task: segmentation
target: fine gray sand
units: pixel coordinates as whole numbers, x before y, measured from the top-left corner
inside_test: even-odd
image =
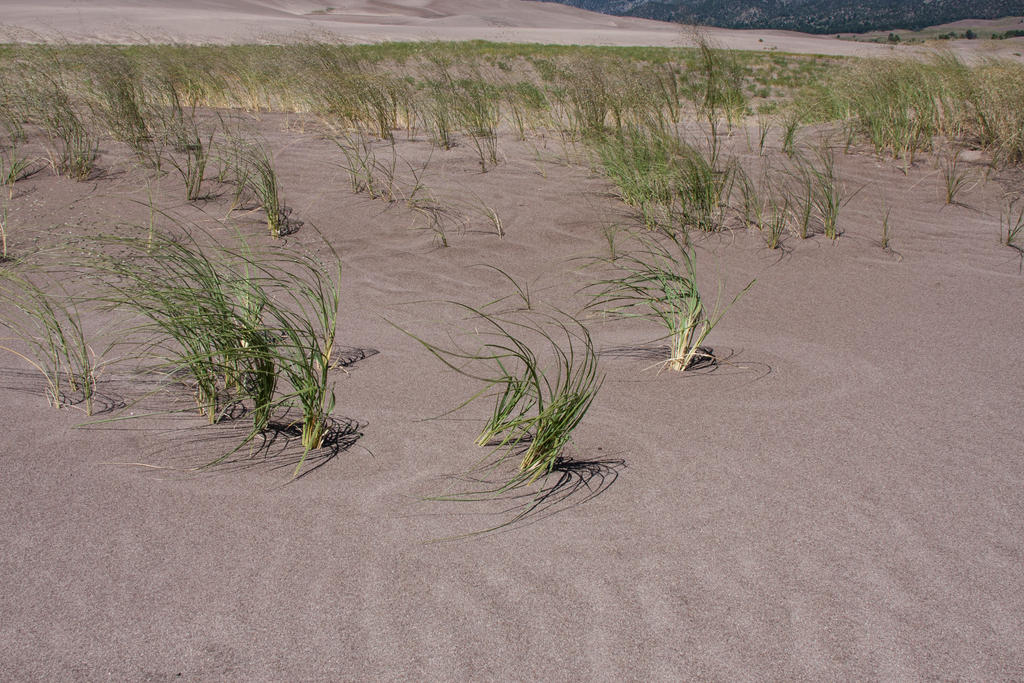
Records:
[[[581,258],[608,254],[607,230],[618,230],[620,248],[640,223],[584,155],[551,136],[520,142],[506,129],[499,139],[501,163],[482,174],[468,138],[449,151],[434,150],[422,134],[396,133],[399,177],[425,165],[422,180],[450,210],[446,249],[403,202],[387,203],[351,192],[338,147],[306,116],[237,113],[237,125],[267,142],[288,204],[304,224],[285,245],[323,251],[321,235],[341,256],[344,276],[337,343],[353,362],[335,372],[338,419],[352,428],[331,453],[314,453],[298,480],[288,480],[301,451],[289,441],[209,470],[195,470],[238,442],[237,424],[209,425],[191,409],[187,391],[163,390],[124,360],[100,377],[100,416],[47,406],[39,373],[13,355],[0,354],[0,680],[593,680],[1024,679],[1024,280],[1021,253],[998,243],[1003,194],[1021,184],[1019,169],[987,173],[981,159],[963,158],[970,180],[957,205],[946,205],[934,157],[923,155],[907,170],[862,148],[836,148],[837,171],[851,200],[839,213],[840,239],[784,237],[783,251],[770,251],[754,229],[695,237],[701,286],[709,298],[721,284],[725,300],[757,278],[707,339],[721,363],[687,373],[658,372],[665,344],[652,322],[588,319],[607,379],[566,453],[577,463],[543,507],[501,531],[436,542],[502,524],[524,508],[522,499],[457,504],[424,499],[467,488],[458,480],[482,455],[473,442],[490,407],[479,404],[436,420],[479,388],[446,368],[393,323],[437,342],[471,330],[445,299],[478,305],[510,292],[494,265],[527,284],[538,302],[576,312],[585,301],[578,289],[597,278]],[[196,226],[227,242],[235,228],[257,247],[273,249],[261,211],[231,211],[229,193],[188,205],[174,173],[149,182],[125,146],[102,143],[99,178],[78,183],[43,170],[17,184],[8,206],[8,241],[14,255],[73,236],[95,236],[150,222],[152,201],[160,227]],[[257,18],[227,34],[208,20],[222,3],[174,3],[192,9],[161,18],[143,2],[131,10],[175,39],[244,39],[298,22],[326,32],[313,2],[237,2],[234,9]],[[121,41],[129,35],[91,3],[4,2],[0,23]],[[679,30],[530,3],[494,2],[496,17],[526,5],[591,24],[557,28],[566,43],[605,22],[609,42],[632,43],[634,29],[650,44],[672,44]],[[478,3],[404,2],[393,34],[380,33],[388,3],[347,3],[343,31],[364,20],[363,40],[409,37],[431,21],[436,7],[475,7]],[[463,17],[455,29],[484,38],[526,40],[549,24],[504,31]],[[736,128],[726,146],[752,171],[758,167],[756,131]],[[477,208],[483,202],[503,219],[503,239]],[[107,317],[89,312],[87,327],[101,336]],[[43,158],[42,135],[33,129],[27,150]],[[878,245],[888,210],[892,251]],[[826,130],[805,130],[799,139],[812,146]],[[816,45],[869,46],[802,36]],[[769,152],[781,164],[780,140],[772,133]],[[99,423],[128,412],[153,416]]]
[[[427,542],[500,524],[521,500],[450,504],[422,498],[462,489],[447,476],[464,472],[481,456],[473,442],[486,406],[429,421],[475,391],[475,384],[449,371],[387,319],[440,342],[466,325],[440,298],[480,304],[509,290],[488,263],[529,284],[538,300],[574,310],[583,302],[575,291],[594,277],[573,258],[606,253],[605,227],[636,225],[635,217],[585,165],[556,163],[563,150],[501,138],[502,163],[481,175],[469,144],[431,155],[426,140],[398,141],[397,154],[417,166],[430,159],[423,181],[465,218],[440,249],[413,212],[350,192],[337,148],[300,119],[267,114],[245,123],[273,148],[287,202],[306,225],[286,243],[320,249],[313,225],[338,249],[345,269],[338,343],[363,359],[336,373],[339,419],[350,419],[363,436],[299,480],[288,483],[295,447],[201,473],[188,471],[228,449],[240,433],[229,425],[208,426],[192,412],[82,427],[80,411],[46,407],[40,378],[11,355],[0,360],[0,420],[3,426],[0,556],[0,679],[326,679],[662,679],[954,678],[1008,680],[1024,677],[1024,439],[1020,257],[997,242],[1000,194],[1012,177],[993,178],[963,194],[963,206],[945,206],[936,170],[924,159],[903,174],[896,164],[861,153],[839,156],[839,172],[852,199],[840,216],[840,239],[787,237],[784,253],[768,251],[755,231],[698,239],[698,267],[708,294],[721,282],[727,295],[758,279],[708,339],[723,362],[713,370],[658,374],[658,327],[642,322],[591,322],[607,381],[567,452],[582,465],[548,508],[503,531],[451,542]],[[104,145],[101,179],[80,184],[42,172],[18,185],[9,220],[13,252],[67,234],[92,235],[149,220],[144,176],[117,144]],[[228,198],[183,205],[179,178],[170,175],[151,187],[153,202],[181,220],[224,236]],[[154,386],[127,363],[110,370],[98,387],[107,404],[137,400]],[[230,219],[253,243],[272,246],[259,213],[232,212]],[[471,210],[476,196],[503,217],[505,238]],[[189,396],[171,391],[146,403],[147,410],[188,406]],[[879,248],[882,206],[891,209],[893,255]],[[743,153],[743,132],[730,143]]]

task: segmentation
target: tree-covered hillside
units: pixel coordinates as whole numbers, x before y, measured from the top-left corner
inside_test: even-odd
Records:
[[[707,0],[548,0],[605,13],[733,28],[775,28],[817,33],[862,32],[874,30],[912,29],[964,19],[983,19],[1024,14],[1024,0]]]

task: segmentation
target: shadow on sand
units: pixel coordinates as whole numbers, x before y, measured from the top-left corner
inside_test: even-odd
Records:
[[[455,478],[479,488],[475,491],[432,498],[430,500],[467,502],[489,502],[502,508],[484,515],[500,517],[503,522],[484,529],[435,540],[436,542],[458,540],[501,531],[508,531],[528,525],[586,503],[608,490],[627,466],[625,459],[610,457],[586,458],[560,457],[549,472],[532,485],[524,483],[509,486],[509,480],[518,476],[513,472],[504,481],[496,475],[497,466],[484,468],[493,473],[495,477],[476,477],[464,475]],[[527,445],[518,444],[514,452],[504,458],[511,461],[522,454]]]

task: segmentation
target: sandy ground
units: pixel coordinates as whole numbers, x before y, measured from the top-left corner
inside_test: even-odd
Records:
[[[5,0],[0,8],[0,35],[9,40],[66,40],[74,42],[126,43],[171,42],[238,43],[314,40],[355,43],[420,40],[481,40],[557,44],[679,46],[696,44],[696,29],[669,23],[607,16],[557,4],[518,0],[355,0],[328,5],[304,0],[177,0],[172,3],[119,0],[80,1],[76,0]],[[740,31],[702,27],[701,33],[721,47],[748,50],[859,56],[917,53],[922,50],[906,46],[894,47],[784,31]],[[1005,41],[950,41],[941,46],[970,58],[978,54],[1019,58],[1024,39]]]
[[[320,248],[313,226],[342,254],[345,288],[338,342],[364,358],[336,374],[339,419],[351,419],[361,435],[308,475],[287,484],[295,446],[201,474],[184,471],[223,451],[237,433],[230,424],[210,427],[192,413],[82,427],[82,413],[46,407],[39,378],[14,357],[0,356],[0,580],[0,678],[7,680],[293,680],[508,679],[541,680],[1024,679],[1024,462],[1021,258],[998,242],[1000,197],[1012,177],[973,183],[955,207],[943,204],[940,176],[926,159],[904,172],[866,154],[839,155],[839,172],[852,199],[840,215],[840,240],[786,238],[783,252],[770,252],[756,232],[740,231],[698,240],[698,266],[707,292],[758,281],[724,318],[708,342],[724,360],[717,368],[679,374],[650,369],[663,353],[657,327],[645,322],[591,322],[607,381],[568,451],[582,466],[551,508],[506,531],[443,544],[426,541],[500,524],[517,501],[475,504],[427,502],[423,497],[454,490],[448,475],[465,471],[480,455],[472,444],[486,407],[428,421],[475,390],[386,321],[438,338],[465,325],[439,298],[479,304],[506,290],[490,263],[529,283],[537,299],[572,309],[583,303],[575,291],[594,277],[573,258],[607,253],[604,229],[636,227],[636,218],[585,163],[564,164],[555,141],[501,139],[502,164],[482,175],[467,140],[449,152],[432,152],[423,138],[398,141],[399,158],[426,168],[422,181],[464,217],[441,249],[411,210],[351,193],[336,147],[298,119],[268,114],[245,122],[273,148],[287,202],[305,225],[287,244]],[[118,144],[103,145],[103,177],[81,184],[42,172],[19,184],[8,211],[14,253],[67,234],[93,234],[148,220],[146,177]],[[174,175],[150,183],[153,201],[171,214],[214,231],[229,209],[227,196],[188,206]],[[109,406],[135,400],[153,386],[124,364],[109,369],[99,387]],[[255,243],[269,245],[259,212],[228,216]],[[496,210],[504,222],[504,239],[472,207],[478,198]],[[878,247],[884,208],[889,208],[894,254]],[[172,393],[163,409],[189,399]],[[754,165],[738,132],[734,144]]]
[[[89,426],[79,411],[46,407],[40,377],[14,356],[0,355],[0,641],[0,680],[27,680],[708,679],[1024,679],[1024,444],[1023,278],[1019,253],[998,243],[1002,194],[1021,184],[1013,172],[987,179],[977,164],[959,205],[944,205],[939,171],[925,158],[907,171],[862,152],[837,157],[850,200],[840,215],[840,240],[786,238],[783,252],[770,252],[757,232],[740,231],[698,240],[698,265],[706,292],[755,284],[724,318],[708,342],[723,359],[717,368],[682,374],[652,370],[663,352],[656,327],[645,322],[591,322],[607,381],[568,452],[580,464],[547,508],[505,531],[442,544],[428,541],[505,522],[520,500],[465,505],[422,500],[457,488],[448,475],[464,472],[480,455],[473,443],[486,407],[429,420],[475,391],[387,321],[439,338],[465,324],[439,298],[480,304],[507,290],[490,263],[529,283],[538,299],[573,310],[584,303],[576,291],[595,277],[577,258],[607,253],[606,231],[635,228],[638,220],[581,157],[568,164],[556,140],[501,138],[502,164],[481,175],[468,139],[449,152],[433,151],[424,139],[398,140],[399,169],[426,166],[422,180],[453,212],[444,249],[412,210],[351,193],[338,149],[302,118],[267,115],[242,122],[272,148],[287,202],[304,225],[287,244],[321,250],[314,226],[342,254],[344,283],[339,339],[354,362],[336,373],[339,418],[354,432],[306,476],[288,484],[297,445],[277,443],[260,456],[201,473],[189,471],[234,444],[236,426],[208,426],[191,412]],[[596,15],[550,4],[504,1],[352,2],[323,15],[324,5],[300,1],[146,3],[44,1],[3,3],[0,18],[9,35],[104,42],[464,39],[681,46],[692,38],[677,26]],[[149,198],[170,215],[227,237],[220,218],[270,248],[260,213],[230,212],[228,196],[186,205],[177,175],[149,181],[121,145],[104,143],[99,177],[82,184],[41,172],[18,184],[7,208],[12,253],[68,235],[91,235],[149,221]],[[890,54],[892,48],[797,34],[710,30],[720,46],[834,54]],[[109,417],[154,387],[123,362],[108,369],[99,387]],[[165,392],[128,411],[169,410],[188,404],[188,396]],[[477,206],[496,209],[508,234],[499,239]],[[877,245],[888,209],[893,254]],[[752,170],[759,162],[737,134],[734,144]]]

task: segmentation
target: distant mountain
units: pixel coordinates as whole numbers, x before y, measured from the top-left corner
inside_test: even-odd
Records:
[[[815,33],[864,32],[875,30],[913,29],[965,19],[988,19],[1009,16],[1024,15],[1024,0],[547,0],[603,13],[731,28],[773,28]]]

